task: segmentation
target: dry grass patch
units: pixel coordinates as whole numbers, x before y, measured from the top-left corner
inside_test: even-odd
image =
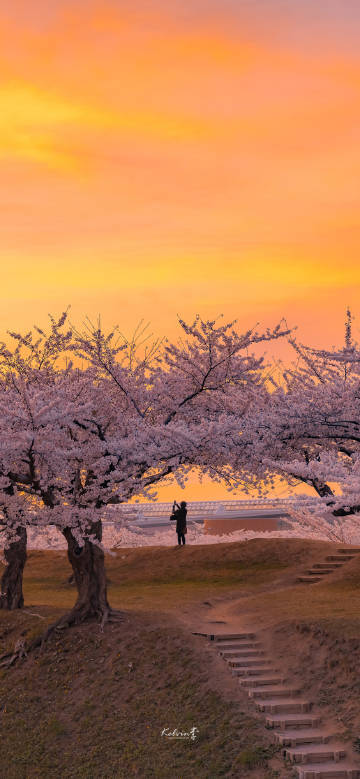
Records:
[[[248,542],[224,543],[217,545],[175,547],[125,548],[116,551],[116,557],[107,556],[106,565],[109,582],[109,597],[113,607],[145,610],[154,606],[176,611],[180,605],[212,596],[238,593],[243,595],[283,586],[294,581],[295,573],[311,563],[315,556],[324,557],[335,549],[334,545],[324,542],[315,542],[298,539],[255,539]],[[25,603],[37,604],[50,603],[57,607],[70,608],[74,601],[74,588],[66,583],[71,572],[65,552],[31,551],[25,568],[24,581]]]
[[[128,549],[119,549],[115,558],[107,558],[110,603],[126,612],[124,624],[107,626],[103,635],[96,624],[73,628],[51,639],[47,646],[0,674],[0,713],[2,732],[0,758],[3,774],[10,779],[90,777],[137,777],[214,779],[220,777],[267,779],[289,775],[279,760],[272,763],[273,743],[243,691],[229,674],[226,666],[204,639],[190,635],[196,627],[204,598],[227,608],[227,618],[242,627],[263,628],[278,655],[290,662],[309,686],[311,667],[316,667],[316,693],[324,707],[335,704],[351,737],[355,742],[360,721],[356,676],[360,653],[360,559],[345,565],[342,570],[320,585],[294,585],[296,576],[314,562],[323,560],[337,545],[293,539],[258,540],[201,547]],[[0,651],[6,651],[20,636],[29,641],[74,604],[75,588],[68,583],[70,569],[65,552],[36,552],[30,552],[25,572],[25,611],[0,614]],[[184,729],[199,727],[199,739],[194,742],[170,742],[160,735],[163,727]],[[190,627],[187,631],[179,624],[186,610]]]
[[[1,724],[2,732],[0,755],[1,773],[9,779],[62,778],[151,777],[162,779],[173,777],[208,779],[245,776],[266,779],[275,776],[267,763],[275,752],[262,723],[250,709],[246,696],[241,690],[223,692],[213,688],[211,681],[212,663],[219,662],[209,654],[205,665],[202,643],[172,624],[164,624],[154,615],[128,615],[123,625],[107,627],[102,635],[95,624],[74,628],[50,640],[45,648],[0,675]],[[194,726],[200,730],[196,741],[170,741],[160,734],[163,728],[189,730]]]

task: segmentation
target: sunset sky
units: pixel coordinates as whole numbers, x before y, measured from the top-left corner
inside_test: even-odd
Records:
[[[346,304],[360,314],[359,211],[360,150],[360,5],[358,0],[173,0],[1,0],[0,41],[1,330],[27,328],[71,304],[74,322],[102,313],[104,324],[118,323],[129,334],[142,316],[149,321],[156,336],[176,333],[176,313],[190,319],[197,313],[212,318],[221,313],[247,327],[257,322],[273,326],[283,315],[291,325],[298,324],[300,338],[315,345],[339,342]]]
[[[151,321],[155,334],[174,334],[177,312],[190,319],[196,312],[211,317],[222,312],[247,326],[257,321],[272,325],[282,316],[299,327],[301,338],[314,342],[316,329],[323,344],[336,342],[348,302],[359,315],[360,51],[359,47],[360,5],[356,0],[175,0],[31,0],[2,0],[0,14],[1,309],[0,329],[27,327],[71,303],[73,320],[102,313],[105,323],[118,322],[130,332],[141,316]]]

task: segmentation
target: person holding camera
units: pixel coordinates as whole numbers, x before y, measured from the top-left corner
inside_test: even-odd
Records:
[[[176,520],[176,532],[178,536],[178,546],[182,544],[185,545],[185,536],[187,532],[187,526],[186,521],[187,513],[186,502],[182,501],[179,505],[175,500],[173,504],[172,514],[170,518],[172,520]]]

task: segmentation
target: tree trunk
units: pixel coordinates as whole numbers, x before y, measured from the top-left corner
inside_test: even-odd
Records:
[[[35,638],[28,647],[22,645],[1,657],[0,667],[13,665],[18,660],[26,656],[36,648],[43,645],[55,632],[91,619],[97,619],[101,624],[102,631],[106,622],[123,622],[126,617],[123,613],[110,608],[107,598],[106,576],[103,551],[87,540],[81,549],[77,543],[70,528],[65,528],[62,532],[67,541],[68,547],[68,558],[73,569],[73,573],[78,592],[78,596],[75,604],[71,611],[63,616],[53,624],[48,627],[45,632]],[[91,526],[91,532],[101,542],[102,532],[101,520]]]
[[[337,509],[332,512],[334,516],[351,516],[360,513],[360,505],[354,505],[356,506],[351,506],[348,508],[341,508]]]
[[[307,483],[311,483],[314,488],[320,497],[330,496],[334,496],[334,494],[330,487],[325,483],[321,482],[316,479],[314,479]],[[329,505],[331,505],[330,502]]]
[[[24,604],[24,600],[22,587],[23,579],[23,572],[27,557],[27,532],[25,527],[18,527],[17,532],[20,537],[19,541],[15,541],[6,549],[4,549],[4,554],[7,566],[1,580],[0,608],[10,610],[22,608]]]
[[[79,547],[70,529],[66,528],[62,531],[68,545],[68,558],[73,570],[73,574],[78,593],[77,600],[67,619],[68,624],[78,623],[91,618],[95,618],[104,623],[109,617],[111,610],[107,598],[107,591],[104,553],[99,547],[86,540],[83,547]],[[102,528],[100,521],[92,525],[91,531],[101,542]]]
[[[320,497],[333,496],[334,500],[328,502],[327,505],[332,506],[335,501],[335,497],[333,492],[329,486],[325,483],[322,483],[315,479],[312,480],[312,484]],[[333,510],[332,514],[335,516],[350,516],[356,514],[360,512],[360,505],[355,505],[348,508],[341,508]]]

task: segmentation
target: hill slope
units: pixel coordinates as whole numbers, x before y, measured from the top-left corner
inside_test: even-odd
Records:
[[[316,559],[323,559],[335,546],[321,542],[282,539],[179,549],[160,548],[121,550],[107,561],[110,602],[124,611],[124,621],[101,632],[95,623],[65,631],[15,666],[0,672],[0,712],[2,736],[0,747],[1,774],[12,779],[32,779],[36,777],[120,777],[179,778],[251,777],[261,779],[290,776],[274,753],[271,739],[247,698],[205,639],[191,634],[201,626],[214,631],[219,620],[242,628],[250,625],[262,629],[275,652],[288,661],[308,686],[314,683],[320,704],[337,712],[355,741],[360,720],[359,696],[351,694],[351,684],[357,684],[357,661],[360,656],[360,559],[354,561],[319,585],[295,585],[296,575]],[[30,552],[25,574],[25,610],[0,614],[0,650],[10,648],[20,636],[27,641],[74,603],[75,590],[68,582],[70,569],[63,552]],[[171,740],[160,734],[164,728],[188,731],[193,727],[200,729],[196,740]],[[310,673],[315,669],[315,682]]]

